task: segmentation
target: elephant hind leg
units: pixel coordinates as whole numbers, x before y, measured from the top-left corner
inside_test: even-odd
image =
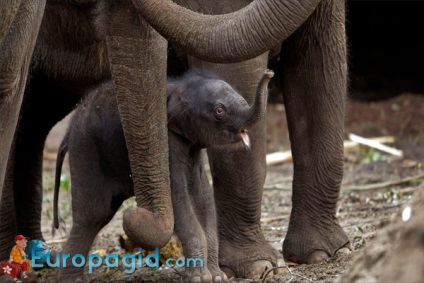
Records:
[[[68,241],[62,252],[62,255],[70,254],[70,258],[66,262],[66,267],[59,269],[57,276],[58,282],[67,282],[84,281],[84,268],[79,268],[72,265],[71,259],[73,255],[82,254],[86,259],[95,238],[100,230],[111,220],[122,203],[123,199],[119,196],[114,196],[114,192],[118,191],[121,186],[113,180],[108,178],[102,179],[92,172],[97,172],[92,166],[90,170],[81,166],[77,170],[86,170],[80,172],[90,172],[90,176],[84,176],[81,178],[76,178],[72,179],[72,202],[73,224]]]
[[[294,163],[293,190],[292,200],[293,204],[288,231],[283,244],[283,254],[286,260],[301,263],[314,263],[334,255],[336,251],[348,244],[349,240],[335,217],[336,209],[343,173],[343,156],[344,112],[346,92],[347,71],[344,20],[344,1],[322,1],[308,21],[283,46],[283,91]]]
[[[33,239],[43,239],[40,225],[41,217],[43,192],[42,183],[42,174],[43,152],[44,144],[47,136],[52,127],[69,113],[80,99],[78,95],[65,91],[61,88],[56,86],[50,81],[43,80],[38,78],[33,78],[29,83],[27,87],[21,111],[21,118],[19,122],[17,134],[16,134],[13,177],[13,185],[15,198],[16,214],[18,232]]]

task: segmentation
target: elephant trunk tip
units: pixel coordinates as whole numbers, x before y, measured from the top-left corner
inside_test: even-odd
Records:
[[[265,116],[266,108],[267,101],[268,91],[267,87],[269,82],[274,75],[274,73],[272,70],[266,69],[263,74],[258,84],[255,100],[250,108],[247,112],[247,120],[244,126],[245,130],[251,130],[255,124],[259,121]]]
[[[143,208],[137,207],[128,209],[124,212],[123,221],[123,227],[126,234],[134,243],[145,249],[150,249],[161,248],[168,243],[173,233],[174,227],[174,218],[172,209],[163,214],[159,214],[153,213]]]
[[[268,69],[267,68],[264,72],[263,77],[266,78],[270,79],[274,77],[274,72],[272,70]]]

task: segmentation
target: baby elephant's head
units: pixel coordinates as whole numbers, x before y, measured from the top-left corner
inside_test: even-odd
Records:
[[[269,81],[273,76],[273,72],[268,70],[264,72],[263,76],[258,85],[255,99],[250,107],[245,99],[239,94],[227,83],[212,73],[196,70],[188,72],[181,80],[168,80],[168,126],[171,131],[188,139],[192,144],[203,148],[211,146],[221,145],[243,141],[245,146],[250,147],[250,140],[247,132],[261,119],[265,116],[267,97],[267,86]]]

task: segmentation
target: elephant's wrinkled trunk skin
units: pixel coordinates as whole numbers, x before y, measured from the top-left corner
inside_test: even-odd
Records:
[[[263,75],[258,85],[255,100],[249,109],[246,114],[246,122],[243,129],[249,130],[259,121],[265,116],[267,101],[268,91],[267,87],[270,80],[274,75],[274,72],[270,70],[266,70]]]
[[[124,212],[123,219],[123,228],[128,237],[137,245],[145,249],[153,250],[153,249],[165,246],[168,242],[173,231],[174,223],[172,207],[172,203],[170,203],[167,209],[160,213],[153,213],[144,208],[138,207],[128,209]]]
[[[136,13],[132,6],[130,1],[109,1],[109,17],[106,41],[119,111],[127,145],[137,207],[129,209],[123,215],[123,226],[127,235],[136,245],[150,249],[163,247],[170,240],[174,226],[174,219],[171,196],[169,174],[166,111],[166,66],[167,42]]]
[[[178,5],[169,0],[132,0],[138,11],[158,32],[172,43],[187,51],[191,55],[197,58],[216,63],[226,63],[243,61],[257,56],[278,45],[302,25],[315,9],[321,0],[288,0],[284,1],[278,0],[257,0],[237,12],[220,15],[207,15],[196,13]]]

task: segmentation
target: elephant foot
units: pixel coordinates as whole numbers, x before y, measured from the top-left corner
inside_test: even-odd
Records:
[[[212,283],[224,282],[228,281],[228,278],[224,272],[219,269],[213,270],[210,271],[208,268],[186,268],[184,275],[184,282],[197,283],[207,283],[214,282]]]
[[[218,267],[216,267],[208,265],[209,270],[212,276],[212,282],[216,283],[219,282],[227,282],[228,280],[227,274]]]
[[[317,264],[327,260],[331,258],[330,257],[328,253],[322,250],[314,250],[308,255],[306,263],[309,264]],[[351,254],[350,243],[347,243],[347,244],[336,251],[334,256],[337,256],[342,257],[346,255],[350,255]],[[297,262],[293,262],[293,263],[298,264]]]
[[[307,221],[302,221],[300,228],[294,225],[293,229],[290,225],[283,244],[283,254],[286,261],[299,264],[314,264],[322,262],[334,256],[338,253],[343,254],[350,253],[350,243],[344,231],[335,219],[328,221],[321,221],[321,226],[317,225],[306,225]]]
[[[285,266],[285,263],[280,253],[268,244],[260,233],[255,242],[251,242],[243,247],[243,245],[233,245],[220,239],[219,260],[221,270],[226,273],[228,278],[239,277],[253,279],[259,279],[263,273],[275,267]],[[280,274],[285,272],[285,270],[281,268],[273,270],[273,274]]]
[[[213,278],[211,274],[207,268],[187,268],[185,269],[184,278],[184,282],[195,283],[208,283],[212,282]]]

